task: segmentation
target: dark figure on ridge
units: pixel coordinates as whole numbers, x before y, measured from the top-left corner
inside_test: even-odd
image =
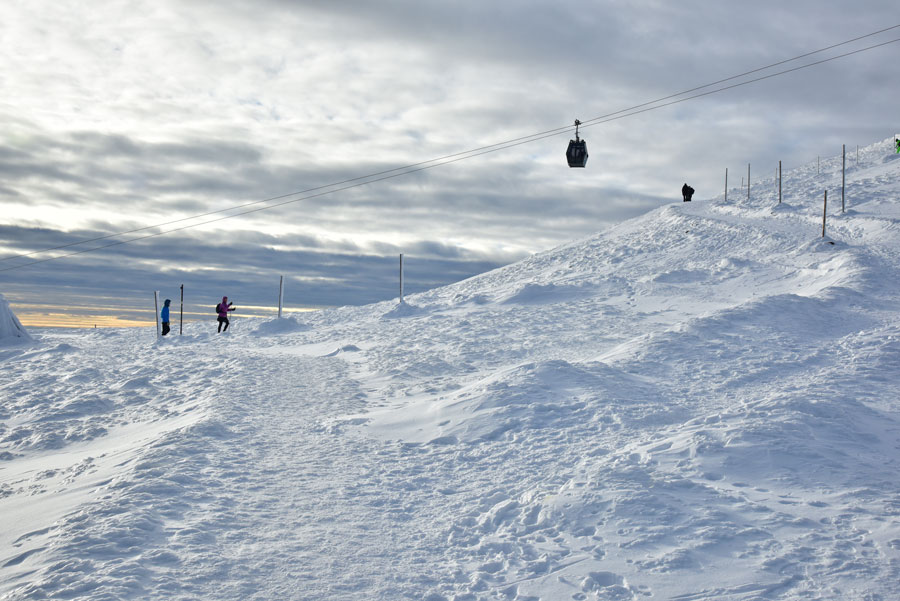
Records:
[[[690,202],[693,194],[695,190],[689,186],[685,183],[682,188],[683,200],[685,202]]]

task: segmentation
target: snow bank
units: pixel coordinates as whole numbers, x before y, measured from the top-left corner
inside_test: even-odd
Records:
[[[382,319],[397,319],[417,316],[423,314],[423,309],[409,304],[405,300],[401,300],[395,307],[382,315]]]
[[[260,336],[275,336],[282,335],[304,331],[309,329],[308,325],[301,323],[294,317],[284,317],[267,320],[262,323],[253,331],[253,335]]]
[[[32,339],[13,312],[2,294],[0,294],[0,343],[19,342],[31,341]]]

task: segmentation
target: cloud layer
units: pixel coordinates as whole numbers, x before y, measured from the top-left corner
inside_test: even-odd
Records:
[[[188,279],[207,290],[263,287],[278,272],[292,276],[310,306],[389,299],[394,285],[381,284],[400,252],[420,258],[420,286],[440,285],[593,232],[678,198],[682,182],[691,181],[700,199],[720,195],[725,167],[737,173],[751,163],[767,176],[780,159],[788,167],[838,153],[842,144],[866,144],[893,134],[899,83],[889,70],[899,44],[690,102],[584,129],[591,155],[587,170],[568,170],[563,157],[569,133],[425,171],[319,196],[334,184],[389,170],[592,118],[889,26],[896,17],[894,2],[869,1],[845,7],[818,3],[658,2],[563,4],[543,1],[426,3],[407,0],[386,2],[192,2],[123,0],[89,8],[78,2],[15,2],[0,21],[0,46],[7,61],[0,112],[4,142],[0,147],[0,248],[6,256],[146,226],[176,222],[143,233],[155,233],[235,214],[225,209],[276,197],[289,204],[102,251],[0,273],[0,289],[22,303],[56,288],[114,297],[138,283]],[[898,37],[896,30],[840,50]]]

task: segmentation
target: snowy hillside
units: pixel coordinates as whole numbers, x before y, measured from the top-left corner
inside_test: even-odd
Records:
[[[739,188],[723,198],[672,204],[606,232],[460,283],[391,303],[319,312],[297,321],[235,320],[229,334],[216,336],[214,322],[188,325],[183,336],[156,341],[154,330],[33,331],[36,343],[0,346],[0,599],[305,600],[529,601],[654,599],[703,600],[897,600],[900,581],[900,160],[888,139],[863,150],[847,167],[847,212],[840,213],[840,157],[785,173],[782,205],[772,180],[755,185],[749,201]],[[822,238],[822,193],[829,189],[827,236]]]

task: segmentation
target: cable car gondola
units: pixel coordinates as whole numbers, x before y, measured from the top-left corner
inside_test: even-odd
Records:
[[[588,153],[585,141],[580,139],[578,135],[578,126],[582,123],[576,119],[574,123],[576,127],[576,136],[575,140],[570,140],[566,153],[566,157],[570,168],[579,167],[585,167],[588,157]]]

